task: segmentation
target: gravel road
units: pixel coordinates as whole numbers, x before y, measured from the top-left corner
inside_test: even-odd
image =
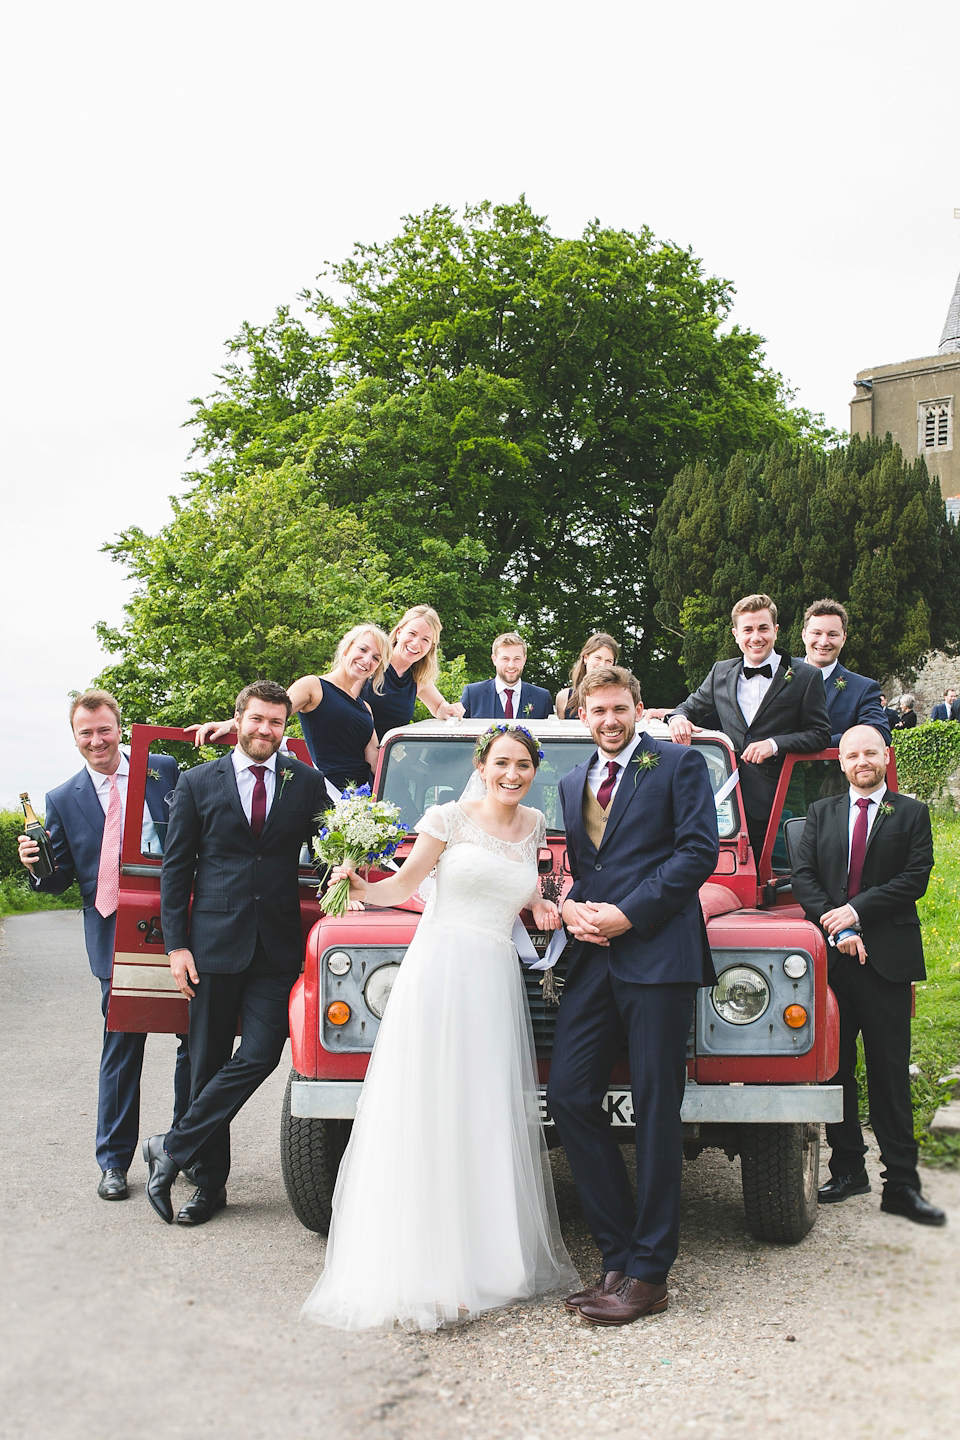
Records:
[[[518,1306],[461,1329],[427,1337],[392,1334],[342,1335],[298,1322],[297,1312],[322,1265],[323,1243],[293,1220],[279,1175],[278,1130],[285,1064],[244,1110],[236,1125],[228,1211],[198,1231],[164,1227],[146,1205],[141,1160],[130,1171],[135,1193],[127,1203],[106,1204],[97,1198],[93,1142],[99,1038],[98,987],[87,968],[78,916],[50,912],[5,920],[0,931],[0,1391],[0,1438],[69,1440],[104,1433],[154,1440],[177,1436],[301,1440],[323,1437],[502,1436],[514,1440],[563,1440],[583,1433],[724,1440],[809,1430],[821,1440],[882,1435],[937,1440],[956,1435],[960,1381],[960,1173],[930,1170],[924,1188],[952,1217],[946,1230],[927,1230],[879,1213],[875,1155],[870,1156],[875,1193],[823,1211],[812,1234],[798,1247],[779,1249],[754,1242],[743,1223],[738,1166],[708,1152],[686,1168],[681,1254],[672,1276],[669,1313],[618,1331],[594,1330],[552,1304]],[[143,1088],[143,1134],[166,1128],[172,1103],[173,1037],[149,1038]],[[560,1151],[552,1156],[565,1235],[581,1273],[592,1278],[599,1265]]]

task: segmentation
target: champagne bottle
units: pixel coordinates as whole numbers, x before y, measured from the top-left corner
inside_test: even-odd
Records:
[[[25,817],[25,833],[36,842],[39,848],[39,856],[34,865],[34,872],[39,879],[52,875],[56,867],[52,848],[49,838],[34,811],[28,793],[24,792],[20,795],[21,804]]]

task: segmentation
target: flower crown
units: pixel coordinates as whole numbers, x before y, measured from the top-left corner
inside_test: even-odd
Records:
[[[494,740],[500,736],[514,732],[522,732],[536,747],[539,760],[544,760],[544,752],[536,738],[527,727],[519,724],[512,724],[505,722],[499,722],[491,725],[478,739],[474,752],[475,761],[481,761]]]

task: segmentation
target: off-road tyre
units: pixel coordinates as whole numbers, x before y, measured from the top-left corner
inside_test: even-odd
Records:
[[[289,1201],[298,1220],[308,1229],[326,1236],[330,1227],[332,1195],[340,1162],[350,1136],[353,1121],[340,1119],[295,1118],[291,1113],[291,1083],[305,1078],[292,1069],[286,1087],[281,1114],[280,1143],[282,1174]]]
[[[743,1199],[749,1229],[756,1239],[783,1244],[796,1244],[809,1233],[816,1221],[819,1166],[820,1125],[811,1123],[742,1125],[740,1149]]]

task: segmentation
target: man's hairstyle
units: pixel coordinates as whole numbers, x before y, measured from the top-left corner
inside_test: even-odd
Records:
[[[497,636],[493,642],[492,647],[492,653],[495,655],[499,649],[508,646],[521,646],[526,656],[527,651],[527,647],[526,643],[520,635],[515,632],[506,632]]]
[[[944,689],[943,694],[944,698],[951,692],[957,694],[955,686],[951,685]]]
[[[258,700],[272,704],[285,705],[288,718],[291,712],[292,707],[288,692],[279,683],[268,680],[259,680],[243,688],[237,697],[235,709],[237,716],[241,719],[251,700]]]
[[[840,620],[843,632],[847,633],[849,625],[848,613],[843,605],[836,601],[828,598],[824,598],[809,605],[804,613],[802,629],[806,627],[808,621],[815,616],[836,616]]]
[[[763,593],[756,593],[744,597],[735,603],[731,612],[732,624],[736,627],[739,616],[744,613],[755,612],[765,609],[770,612],[773,622],[777,624],[777,607],[773,600],[767,595]]]
[[[91,689],[72,697],[69,710],[69,718],[72,729],[76,709],[83,708],[93,711],[102,707],[108,708],[114,716],[119,727],[121,723],[121,715],[119,703],[112,693],[99,689]]]
[[[587,673],[579,686],[578,697],[580,708],[586,708],[587,698],[597,690],[614,688],[628,690],[635,704],[641,704],[641,690],[639,682],[632,672],[621,666],[600,666]]]

